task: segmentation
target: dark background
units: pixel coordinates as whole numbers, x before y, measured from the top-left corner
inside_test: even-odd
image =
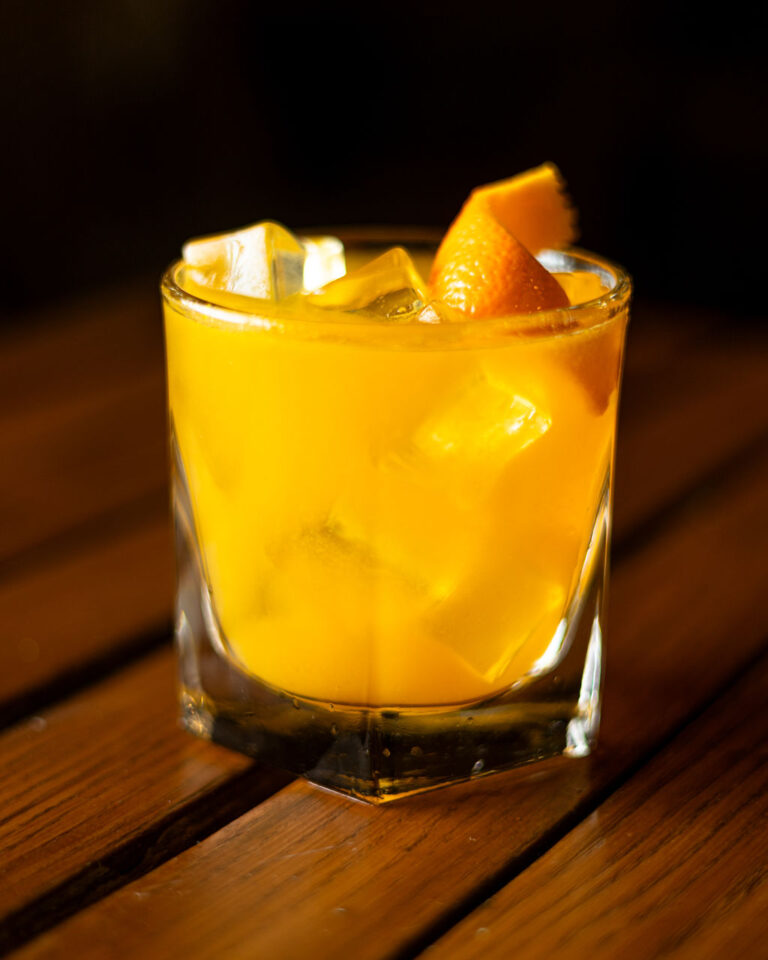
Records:
[[[238,0],[38,0],[4,3],[0,47],[3,141],[2,314],[13,320],[33,307],[138,276],[152,283],[186,238],[271,217],[292,226],[371,222],[446,226],[471,187],[550,159],[560,164],[581,214],[581,243],[629,266],[641,297],[724,308],[737,320],[762,312],[761,248],[766,224],[766,5],[675,6],[651,3],[485,4],[292,7],[292,15],[265,14],[266,5]]]

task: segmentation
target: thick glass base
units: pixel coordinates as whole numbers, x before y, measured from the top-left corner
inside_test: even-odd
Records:
[[[378,803],[556,756],[584,757],[592,750],[599,723],[602,658],[601,622],[604,590],[608,508],[606,496],[596,519],[595,532],[577,596],[540,670],[492,697],[479,702],[429,707],[360,707],[326,703],[282,691],[244,673],[223,647],[201,568],[183,483],[176,478],[176,523],[179,570],[177,633],[181,672],[181,722],[188,730],[327,787],[369,802]]]

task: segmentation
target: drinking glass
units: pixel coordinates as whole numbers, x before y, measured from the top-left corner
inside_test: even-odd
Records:
[[[313,312],[254,301],[227,306],[185,292],[184,263],[173,264],[163,278],[178,575],[176,634],[180,662],[182,722],[189,730],[344,793],[376,803],[553,756],[584,757],[594,746],[600,715],[604,614],[617,405],[631,281],[622,269],[590,253],[544,250],[538,258],[561,282],[576,305],[524,316],[445,323],[396,322],[363,315]],[[348,262],[366,262],[399,238],[345,237]],[[406,246],[425,274],[435,245],[410,235]]]

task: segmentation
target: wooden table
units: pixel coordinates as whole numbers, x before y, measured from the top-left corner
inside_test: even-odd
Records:
[[[376,808],[337,797],[182,732],[176,725],[174,657],[170,642],[172,592],[161,331],[154,285],[142,285],[34,317],[4,337],[0,355],[0,907],[2,948],[20,957],[137,958],[413,958],[600,957],[766,957],[768,929],[768,353],[758,328],[733,330],[727,318],[658,307],[637,308],[629,344],[620,432],[604,726],[599,751],[587,760],[553,762]]]

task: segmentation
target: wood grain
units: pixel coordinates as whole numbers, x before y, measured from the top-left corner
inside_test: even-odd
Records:
[[[32,570],[0,580],[0,621],[3,625],[4,642],[0,645],[0,726],[18,718],[25,710],[34,709],[52,693],[52,685],[57,683],[62,690],[71,685],[86,665],[113,661],[142,646],[157,633],[170,641],[174,583],[171,534],[166,504],[163,508],[110,535],[103,533],[94,543],[84,542],[62,558],[38,564]]]
[[[410,955],[449,927],[456,912],[501,885],[598,804],[614,783],[641,764],[688,716],[712,698],[727,677],[745,666],[763,645],[768,602],[761,562],[768,523],[765,508],[768,456],[695,501],[668,528],[622,564],[615,575],[603,748],[586,762],[559,761],[422,796],[382,809],[356,804],[297,781],[195,847],[82,912],[22,950],[19,957],[165,957],[173,953],[192,953],[199,958],[270,956],[354,956],[357,960]],[[40,808],[30,815],[46,823],[49,815]],[[133,794],[129,773],[123,788]]]
[[[80,683],[168,630],[171,617],[173,564],[170,534],[161,310],[156,282],[123,287],[35,315],[4,336],[0,358],[0,514],[0,615],[4,641],[0,646],[0,726],[37,707],[75,681]]]
[[[34,314],[4,335],[0,357],[0,496],[0,577],[17,555],[92,521],[101,522],[117,511],[131,511],[147,497],[153,505],[166,494],[167,475],[162,325],[158,282],[152,281],[125,285]]]
[[[164,380],[160,371],[126,383],[120,382],[103,391],[20,416],[4,424],[0,438],[0,457],[7,466],[0,474],[0,562],[70,528],[151,495],[166,496],[168,474]]]
[[[0,948],[6,947],[88,900],[138,874],[236,816],[288,781],[287,775],[262,771],[245,757],[190,736],[177,727],[173,654],[167,649],[64,704],[18,725],[0,737],[0,919]]]
[[[669,745],[657,758],[545,855],[433,946],[428,955],[435,960],[514,957],[518,960],[562,956],[580,960],[621,957],[627,960],[673,957],[677,960],[764,956],[768,928],[768,804],[768,661],[763,663]]]
[[[618,431],[614,537],[618,541],[644,525],[663,504],[680,496],[698,480],[746,447],[768,436],[768,337],[757,331],[730,341],[721,331],[719,336],[672,347],[666,361],[657,365],[643,358],[641,337],[636,338],[639,353],[637,373],[632,366],[631,342],[627,353],[627,374]]]

